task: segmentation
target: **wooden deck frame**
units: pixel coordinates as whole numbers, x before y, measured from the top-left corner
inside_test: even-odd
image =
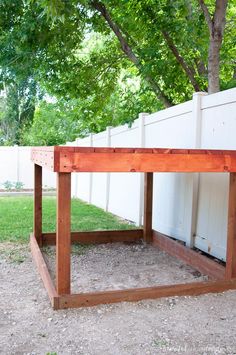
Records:
[[[192,250],[165,236],[161,235],[157,232],[153,230],[153,236],[155,239],[153,245],[164,250],[171,255],[181,259],[201,272],[209,275],[210,279],[209,281],[194,282],[182,284],[178,284],[119,290],[105,291],[74,294],[63,294],[59,295],[55,287],[45,262],[40,248],[34,234],[31,235],[30,240],[32,255],[42,279],[45,288],[48,294],[53,310],[79,307],[94,306],[100,304],[122,302],[130,302],[146,299],[155,299],[165,297],[188,295],[198,295],[208,293],[214,293],[221,292],[232,289],[236,289],[236,278],[229,279],[225,278],[225,267],[210,259]],[[97,232],[88,232],[91,234],[83,234],[83,232],[74,232],[74,236],[78,237],[75,241],[72,236],[72,242],[79,242],[87,237],[86,243],[93,243],[95,239],[99,243]],[[52,245],[56,240],[55,233],[43,233],[43,245]],[[130,241],[132,241],[140,239],[140,229],[137,234],[135,229],[130,235]],[[108,242],[110,242],[110,231],[98,232],[104,236],[100,239],[102,244],[106,238],[106,233],[108,236]],[[120,241],[122,241],[122,234],[125,236],[126,231],[122,231]],[[185,251],[181,254],[181,256],[179,248]],[[129,239],[126,236],[125,243]]]
[[[197,295],[212,292],[219,292],[231,289],[236,289],[236,151],[174,150],[153,149],[105,148],[44,147],[32,149],[32,159],[35,165],[34,220],[34,232],[30,238],[30,242],[32,254],[54,309],[61,309],[75,307],[93,306],[98,304],[151,299],[162,297],[186,295]],[[158,171],[193,172],[207,171],[212,172],[230,172],[228,224],[226,267],[164,235],[152,230],[152,213],[153,173]],[[71,294],[70,285],[70,253],[71,243],[90,243],[133,242],[141,238],[147,243],[151,243],[171,255],[181,259],[201,272],[209,276],[209,281],[119,290],[89,293]],[[108,171],[145,172],[144,219],[143,229],[119,231],[70,232],[70,183],[72,171]],[[57,172],[57,228],[56,233],[42,233],[42,166]],[[52,280],[43,257],[40,247],[44,245],[53,245],[56,244],[56,287]],[[111,160],[111,154],[116,158]]]

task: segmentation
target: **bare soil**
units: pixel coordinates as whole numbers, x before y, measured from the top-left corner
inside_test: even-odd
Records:
[[[55,354],[114,355],[173,354],[186,354],[190,355],[209,354],[236,354],[236,291],[229,291],[224,293],[204,295],[196,297],[177,297],[131,303],[123,303],[71,310],[52,311],[45,291],[32,261],[28,248],[24,245],[0,244],[0,354],[18,355],[29,354]],[[72,257],[73,273],[73,291],[82,291],[146,286],[165,283],[197,281],[206,277],[175,259],[170,257],[154,248],[141,245],[125,245],[117,244],[83,248],[74,248]],[[47,262],[53,270],[54,258],[53,249],[46,249]]]
[[[106,244],[86,247],[77,246],[73,246],[72,251],[72,292],[86,292],[108,290],[123,289],[139,287],[146,287],[156,285],[163,285],[199,281],[208,279],[206,275],[201,275],[198,271],[153,246],[135,243],[116,243],[114,244]],[[44,255],[52,276],[55,280],[55,248],[51,247],[45,249]]]

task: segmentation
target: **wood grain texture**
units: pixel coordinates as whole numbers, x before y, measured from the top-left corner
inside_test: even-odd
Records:
[[[136,230],[108,230],[100,231],[78,232],[71,232],[71,243],[92,244],[99,244],[117,242],[135,242],[143,237],[143,229],[138,229]],[[56,241],[56,233],[43,233],[42,235],[43,241],[43,245],[55,245]]]
[[[143,234],[144,240],[147,244],[152,242],[152,216],[153,196],[153,173],[145,173],[144,180],[144,213],[143,230]]]
[[[109,291],[92,293],[65,295],[59,297],[58,304],[59,309],[94,306],[100,304],[105,304],[121,302],[132,302],[147,299],[154,299],[164,297],[191,295],[198,295],[208,293],[222,292],[231,289],[236,289],[236,280],[217,280],[219,281],[196,282],[185,284],[181,284],[161,286],[142,288]]]
[[[227,241],[227,245],[226,266],[226,275],[225,275],[227,279],[235,278],[236,276],[236,173],[230,173],[229,193],[228,212],[228,222]]]
[[[42,167],[36,164],[34,164],[34,234],[37,241],[40,246],[42,245]]]
[[[236,171],[236,156],[233,157],[220,154],[169,154],[137,153],[95,153],[82,153],[76,152],[74,153],[68,153],[60,156],[60,171],[67,172],[148,172],[223,172]]]
[[[203,274],[208,275],[212,279],[220,280],[225,278],[225,267],[213,260],[208,257],[201,254],[183,245],[167,236],[164,235],[158,232],[153,230],[153,245],[166,252],[170,255],[182,260],[187,264],[193,267]]]
[[[236,151],[216,150],[183,149],[155,148],[111,148],[77,147],[56,147],[36,147],[32,149],[32,159],[35,163],[45,167],[53,171],[68,172],[159,172],[236,172]]]
[[[57,180],[57,219],[56,242],[56,286],[58,294],[70,294],[71,262],[70,263],[71,241],[71,218],[70,214],[71,208],[71,174],[67,173],[58,173]]]
[[[32,233],[30,236],[30,244],[32,256],[43,282],[45,288],[48,294],[51,303],[54,308],[57,308],[57,301],[58,295],[55,288],[45,262],[35,236]]]

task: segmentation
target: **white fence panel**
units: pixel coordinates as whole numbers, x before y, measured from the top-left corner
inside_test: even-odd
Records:
[[[4,187],[3,186],[2,184],[7,181],[16,182],[18,178],[18,147],[0,147],[0,188]]]
[[[201,174],[199,186],[198,215],[195,242],[195,246],[219,258],[225,260],[226,254],[227,212],[228,208],[228,194],[229,174],[207,174]],[[202,98],[202,119],[201,142],[201,148],[216,149],[236,149],[236,141],[235,137],[236,127],[236,88]]]
[[[31,163],[30,156],[30,149],[26,147],[19,147],[18,150],[19,153],[18,158],[18,169],[19,173],[18,176],[18,180],[24,182],[25,187],[33,188],[32,181],[33,183],[33,173],[34,175],[33,168],[33,164]],[[47,173],[46,172],[45,168],[44,170],[43,168],[43,174]],[[43,183],[44,185],[45,183],[45,178]]]
[[[85,201],[90,203],[91,201],[91,194],[92,188],[91,184],[92,180],[92,176],[91,173],[80,173],[78,174],[73,174],[73,185],[72,196],[74,197],[78,197]],[[82,147],[91,146],[92,144],[92,135],[90,135],[90,136],[83,139],[77,139],[76,141],[76,145]]]
[[[137,173],[129,174],[131,173],[110,173],[109,193],[109,197],[108,210],[114,214],[135,222],[136,224],[140,224],[140,184],[141,174]],[[111,132],[110,143],[112,147],[140,147],[139,132],[139,128],[137,120],[136,120],[131,128],[126,125],[122,127],[124,129],[116,128],[112,129]]]
[[[188,233],[186,229],[188,225],[187,221],[190,217],[188,211],[188,202],[191,198],[192,174],[157,173],[154,178],[154,193],[153,197],[154,201],[153,216],[153,228],[165,234],[170,235],[181,240],[185,240]],[[176,148],[194,148],[195,134],[192,113],[192,101],[178,106],[178,109],[171,108],[151,115],[147,117],[145,125],[145,147]]]
[[[107,173],[92,173],[92,184],[91,203],[93,204],[104,209],[106,209],[106,205],[107,203],[106,198],[107,196],[106,191],[107,177]],[[106,147],[107,145],[107,131],[103,132],[93,136],[93,146],[98,147]]]
[[[33,165],[30,158],[31,154],[31,147],[21,147],[15,146],[13,147],[0,147],[0,188],[4,188],[3,187],[4,182],[9,181],[12,183],[19,182],[23,183],[24,185],[23,187],[27,189],[33,189]],[[48,188],[55,188],[56,184],[56,178],[55,174],[43,168],[43,187]]]

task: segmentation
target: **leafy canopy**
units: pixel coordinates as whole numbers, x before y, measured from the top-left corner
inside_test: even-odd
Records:
[[[194,91],[207,90],[208,82],[207,77],[208,73],[207,62],[209,42],[209,33],[203,14],[196,0],[161,0],[157,2],[153,0],[133,1],[121,0],[106,0],[102,2],[94,0],[40,0],[16,1],[0,0],[0,83],[7,91],[7,104],[0,110],[0,128],[6,142],[26,144],[60,144],[78,135],[82,136],[92,131],[97,132],[103,130],[108,125],[115,125],[133,121],[141,111],[150,112],[163,108],[165,104],[171,105],[180,103],[190,99]],[[236,85],[235,65],[236,47],[236,5],[233,1],[228,4],[225,34],[221,51],[220,74],[221,89],[225,89]],[[45,92],[58,98],[55,104],[40,102]],[[215,8],[215,1],[207,0],[207,5],[212,16]]]

